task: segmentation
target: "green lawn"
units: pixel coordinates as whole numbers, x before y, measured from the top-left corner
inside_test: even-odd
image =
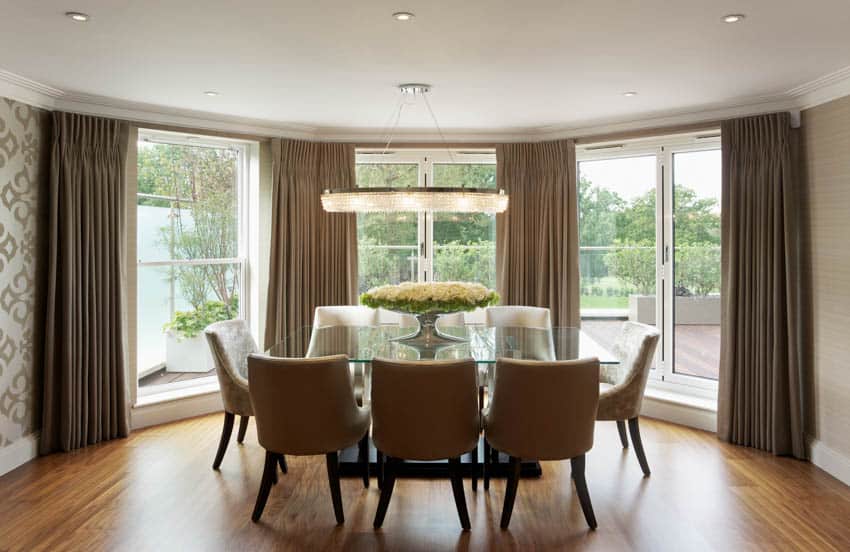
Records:
[[[628,296],[611,296],[607,294],[609,289],[622,290],[625,286],[618,278],[611,276],[606,276],[592,283],[586,282],[582,282],[582,291],[587,292],[582,294],[580,298],[580,302],[581,308],[616,309],[624,309],[628,308]],[[594,289],[600,290],[601,294],[593,294]]]
[[[628,309],[628,297],[589,296],[580,296],[580,304],[581,308],[614,309]]]

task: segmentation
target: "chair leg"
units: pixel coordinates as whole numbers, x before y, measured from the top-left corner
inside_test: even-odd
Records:
[[[266,452],[264,468],[259,491],[251,519],[255,523],[259,521],[264,509],[273,483],[272,482],[276,472],[277,455],[267,450]]]
[[[490,445],[485,436],[483,439],[483,468],[484,488],[485,492],[489,490],[490,476]]]
[[[616,421],[618,431],[622,446],[625,449],[629,447],[628,437],[626,431],[626,425],[624,419]]]
[[[464,531],[470,531],[470,521],[467,508],[463,486],[463,481],[461,471],[461,463],[459,457],[448,459],[451,484],[460,522]]]
[[[374,529],[380,529],[384,521],[395,483],[395,465],[397,460],[393,458],[387,457],[380,498],[374,521]]]
[[[213,465],[213,470],[218,470],[220,466],[226,451],[232,432],[234,423],[235,415],[229,412],[224,412],[224,423],[221,436],[220,441]]]
[[[638,417],[635,417],[628,420],[628,424],[632,442],[634,446],[635,453],[637,457],[645,477],[651,474],[645,454],[640,434]]]
[[[360,441],[358,445],[358,460],[361,464],[363,471],[363,482],[364,488],[369,488],[369,435],[367,430],[367,432]]]
[[[385,471],[385,465],[384,456],[382,452],[376,448],[376,471],[377,469],[376,477],[379,490],[383,488],[384,479]]]
[[[243,444],[245,435],[248,427],[250,416],[241,416],[240,421],[239,427],[237,435],[237,444]]]
[[[571,459],[572,477],[584,516],[589,527],[594,530],[597,528],[597,524],[586,482],[585,473],[585,454]]]
[[[339,471],[339,460],[337,452],[326,453],[326,459],[328,476],[334,511],[337,523],[344,524],[344,517],[341,494]]]
[[[283,474],[286,474],[288,471],[287,465],[285,460],[285,456],[281,453],[278,457],[278,462],[280,469]]]
[[[479,459],[478,461],[479,451],[479,445],[477,442],[475,448],[470,452],[471,458],[471,465],[472,469],[471,484],[472,491],[477,491],[478,483]]]
[[[507,529],[509,525],[516,496],[520,476],[521,462],[521,458],[510,456],[510,463],[509,472],[500,526],[503,529]]]

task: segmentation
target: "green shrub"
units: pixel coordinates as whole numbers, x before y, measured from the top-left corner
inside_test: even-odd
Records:
[[[656,285],[656,257],[654,244],[644,241],[634,243],[616,244],[619,248],[606,254],[605,260],[610,272],[622,281],[636,289],[639,294],[648,294],[653,293]]]
[[[675,257],[675,284],[677,288],[684,288],[698,296],[705,296],[713,292],[719,291],[721,283],[720,256],[720,247],[710,243],[700,243],[677,246]]]
[[[173,320],[162,327],[164,331],[173,331],[179,339],[192,338],[200,334],[206,327],[215,322],[232,319],[238,316],[239,311],[238,296],[232,295],[229,305],[219,301],[208,301],[204,303],[197,309],[189,311],[175,311]]]

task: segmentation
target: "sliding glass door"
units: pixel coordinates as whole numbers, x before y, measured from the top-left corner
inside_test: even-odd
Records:
[[[720,272],[720,166],[719,136],[685,136],[652,143],[593,145],[578,152],[581,301],[582,327],[604,346],[612,347],[624,320],[631,320],[655,326],[662,332],[662,341],[656,354],[652,378],[666,382],[711,390],[716,388],[719,360]]]

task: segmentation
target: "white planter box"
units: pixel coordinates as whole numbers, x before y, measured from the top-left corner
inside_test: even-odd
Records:
[[[190,338],[178,338],[172,331],[166,331],[166,371],[184,373],[204,373],[213,370],[215,366],[206,338],[203,334]]]
[[[714,294],[706,296],[680,297],[674,297],[675,325],[720,325],[721,300],[719,295]],[[656,300],[655,296],[639,295],[631,295],[629,299],[629,320],[651,325],[655,325],[656,321],[655,312],[655,306]]]

